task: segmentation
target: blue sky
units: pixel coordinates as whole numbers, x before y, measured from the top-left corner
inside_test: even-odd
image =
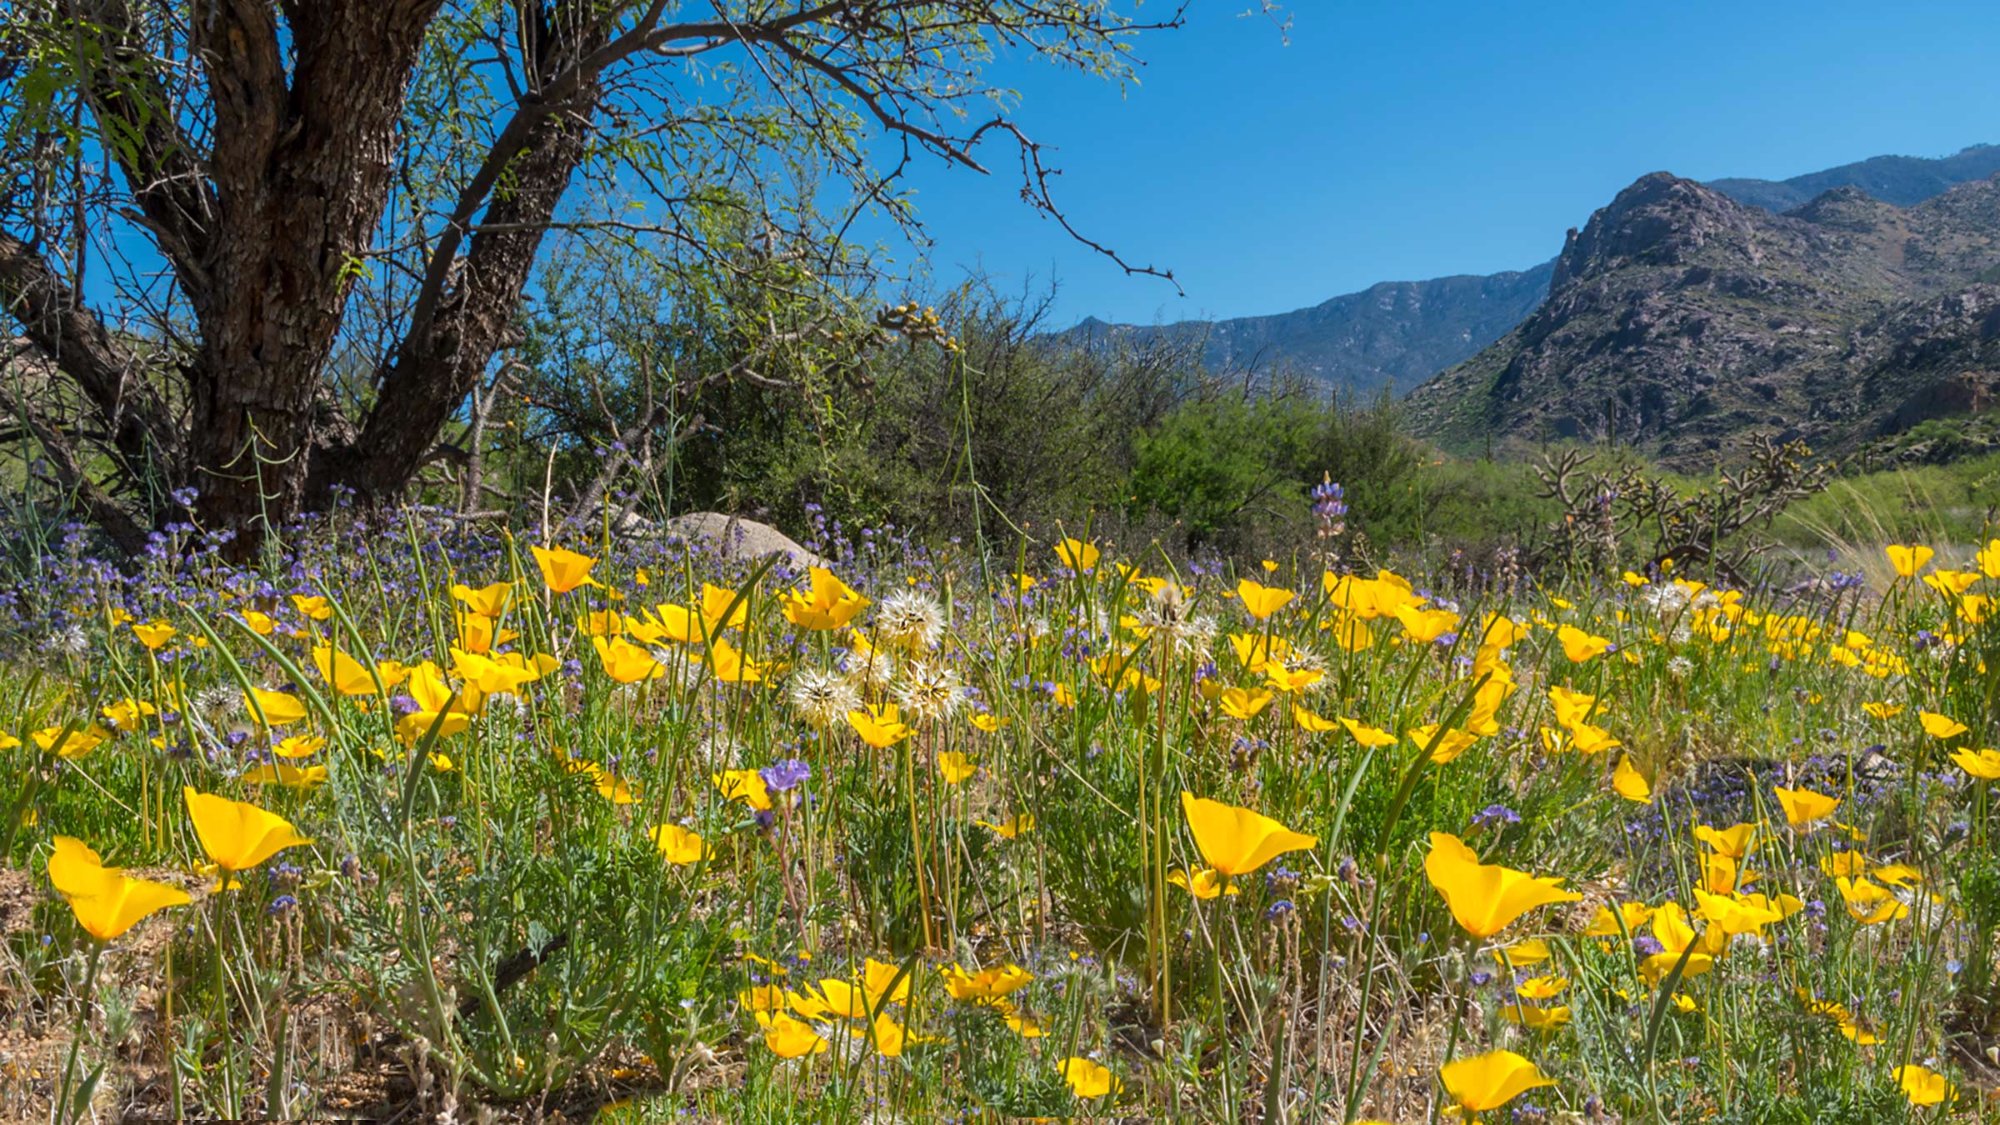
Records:
[[[1187,28],[1142,40],[1142,84],[1129,91],[1018,59],[1001,61],[991,75],[1022,94],[1017,121],[1052,149],[1061,199],[1080,228],[1139,262],[1173,267],[1188,295],[1152,278],[1128,278],[1019,203],[997,149],[992,178],[926,165],[909,180],[934,239],[929,274],[945,285],[980,267],[1006,288],[1056,278],[1060,322],[1092,315],[1135,322],[1282,312],[1382,281],[1525,268],[1555,255],[1565,233],[1637,176],[1660,169],[1702,180],[1732,175],[1780,178],[1886,153],[1934,156],[2000,138],[2000,7],[1989,4],[1547,3],[1356,3],[1292,0],[1289,42],[1267,17],[1237,15],[1254,0],[1195,0]]]

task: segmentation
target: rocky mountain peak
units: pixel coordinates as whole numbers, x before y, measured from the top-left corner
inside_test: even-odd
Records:
[[[1553,287],[1557,289],[1579,277],[1606,272],[1635,264],[1670,266],[1690,264],[1705,247],[1718,240],[1747,241],[1756,222],[1751,211],[1721,193],[1695,181],[1683,179],[1662,171],[1643,176],[1618,194],[1611,203],[1594,214],[1581,231],[1571,230],[1556,265]]]
[[[1858,187],[1840,186],[1829,190],[1787,214],[1822,227],[1862,232],[1877,230],[1894,221],[1901,209],[1869,195]]]
[[[1614,440],[1688,467],[1709,463],[1752,434],[1803,438],[1836,451],[1987,398],[1990,373],[2000,370],[2000,320],[1993,312],[1993,283],[2000,280],[2000,178],[1966,183],[1907,208],[1880,201],[1851,185],[1831,187],[1784,215],[1740,203],[1711,187],[1658,172],[1638,179],[1570,236],[1554,268],[1549,296],[1523,323],[1484,351],[1415,390],[1408,400],[1412,424],[1448,446],[1467,447],[1493,438]]]

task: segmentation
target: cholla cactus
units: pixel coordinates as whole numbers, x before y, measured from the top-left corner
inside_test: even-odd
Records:
[[[1538,563],[1595,569],[1625,560],[1703,568],[1726,580],[1740,581],[1742,568],[1771,545],[1756,535],[1793,503],[1824,490],[1830,473],[1826,465],[1811,461],[1811,450],[1802,440],[1780,444],[1761,436],[1741,469],[1719,471],[1716,485],[1686,493],[1635,464],[1613,471],[1586,471],[1595,455],[1572,449],[1546,457],[1534,468],[1543,483],[1543,496],[1561,502],[1563,514],[1547,528],[1549,541],[1538,554]]]

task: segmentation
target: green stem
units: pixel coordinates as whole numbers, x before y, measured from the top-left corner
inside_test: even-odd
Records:
[[[72,1030],[72,1039],[67,1054],[59,1096],[54,1106],[54,1120],[66,1123],[75,1119],[74,1108],[71,1103],[74,1074],[89,1012],[94,1002],[95,987],[103,946],[102,942],[93,940],[83,991]]]

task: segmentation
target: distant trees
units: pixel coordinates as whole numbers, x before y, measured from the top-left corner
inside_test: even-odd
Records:
[[[177,518],[240,531],[245,552],[287,517],[348,488],[371,500],[397,497],[426,464],[468,461],[471,451],[441,437],[505,351],[525,341],[520,309],[550,231],[584,231],[642,252],[665,244],[727,262],[751,238],[795,252],[792,281],[807,287],[838,271],[840,237],[860,207],[915,222],[895,179],[924,156],[979,170],[996,143],[1019,169],[1024,199],[1058,219],[1040,149],[1011,122],[984,69],[1001,48],[1122,81],[1134,33],[1179,22],[1136,23],[1115,0],[12,0],[0,37],[0,301],[68,391],[38,395],[17,379],[5,389],[8,436],[40,446],[39,466],[128,548]],[[846,184],[844,209],[796,208],[798,169]]]

